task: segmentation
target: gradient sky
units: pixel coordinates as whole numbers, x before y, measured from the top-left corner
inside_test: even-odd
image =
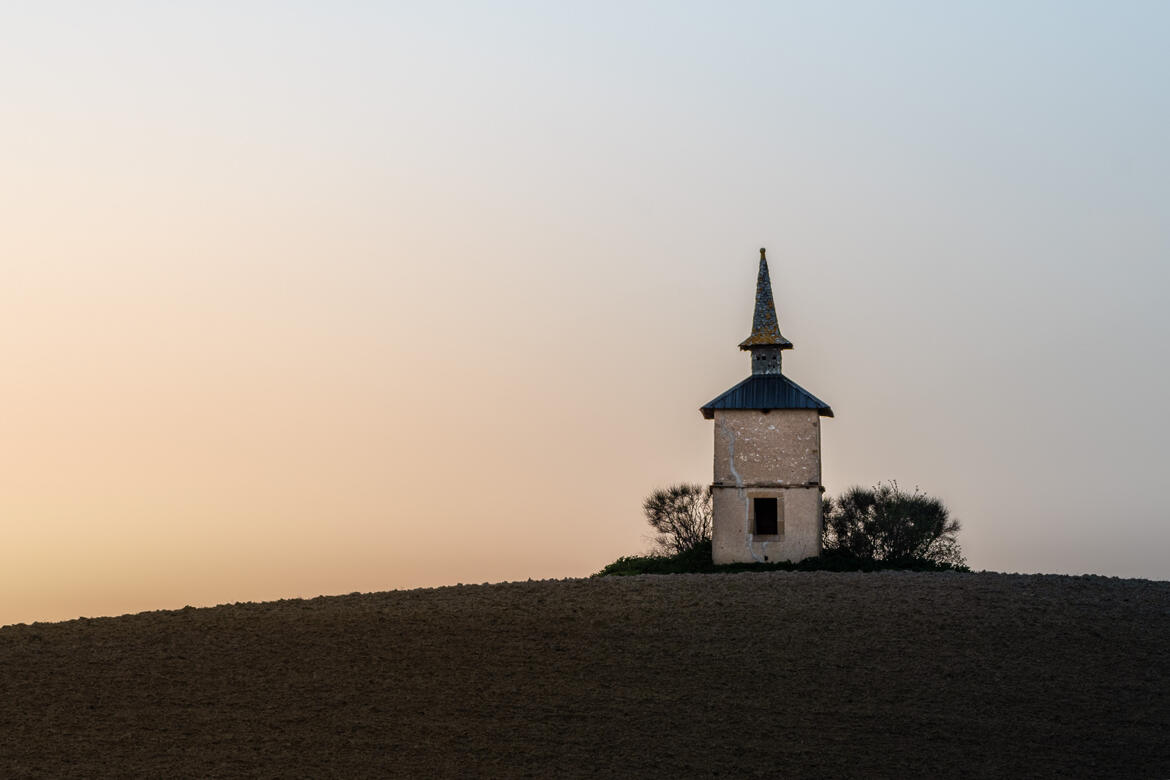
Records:
[[[830,493],[891,478],[942,497],[965,525],[960,540],[974,569],[1170,578],[1170,512],[1161,490],[1167,467],[1170,311],[1170,3],[551,3],[9,3],[0,5],[0,540],[0,623],[442,584],[585,575],[649,544],[639,502],[656,486],[711,479],[712,429],[697,407],[744,377],[758,247],[768,247],[790,376],[835,408],[823,427],[824,479]]]

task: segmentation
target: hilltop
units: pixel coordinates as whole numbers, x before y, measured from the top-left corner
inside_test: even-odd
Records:
[[[0,776],[363,777],[785,776],[790,777],[1167,777],[1170,769],[1170,583],[1106,578],[1003,574],[770,572],[609,578],[464,586],[181,610],[0,628]]]

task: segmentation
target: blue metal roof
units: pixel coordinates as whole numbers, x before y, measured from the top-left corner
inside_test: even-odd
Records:
[[[821,416],[833,417],[832,409],[825,403],[783,375],[775,374],[756,374],[741,382],[703,406],[700,411],[706,419],[713,419],[715,409],[816,409]]]

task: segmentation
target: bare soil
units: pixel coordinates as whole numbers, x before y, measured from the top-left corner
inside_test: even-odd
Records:
[[[0,777],[807,777],[1170,777],[1170,583],[1092,577],[916,573],[770,573],[652,576],[466,586],[183,610],[0,628]]]

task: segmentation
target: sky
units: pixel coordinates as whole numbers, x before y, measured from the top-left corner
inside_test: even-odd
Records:
[[[591,574],[617,557],[650,548],[640,501],[658,486],[711,480],[713,430],[697,409],[751,372],[738,343],[749,334],[759,246],[767,247],[781,327],[793,343],[784,372],[835,409],[821,429],[828,494],[891,479],[940,497],[964,525],[959,540],[973,569],[1170,579],[1170,515],[1161,490],[1168,461],[1170,226],[1170,5],[1158,2],[378,3],[354,2],[44,3],[0,5],[0,624],[339,593]]]

